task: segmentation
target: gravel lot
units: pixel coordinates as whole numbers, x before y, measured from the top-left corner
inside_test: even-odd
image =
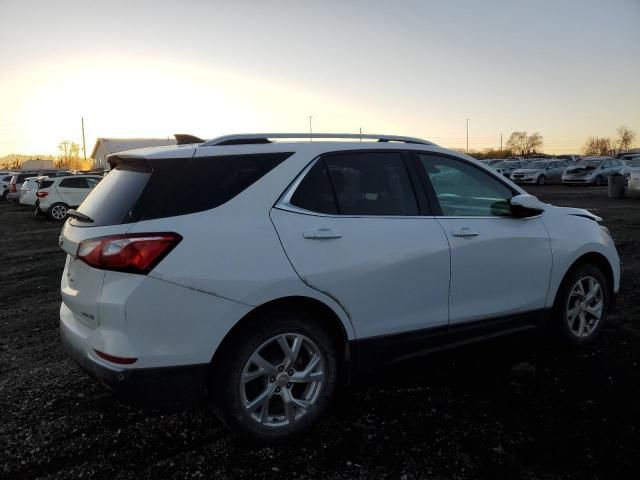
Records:
[[[572,188],[549,186],[529,189],[549,203],[587,208],[604,217],[615,238],[624,265],[619,308],[607,326],[604,339],[593,352],[560,352],[542,339],[517,339],[497,341],[408,363],[383,371],[349,390],[329,418],[295,444],[273,448],[248,448],[228,434],[207,408],[188,412],[142,411],[122,406],[78,369],[61,351],[58,338],[59,281],[65,257],[56,245],[61,225],[32,217],[30,210],[0,202],[0,477],[55,478],[139,478],[143,477],[290,478],[488,478],[617,478],[634,476],[640,464],[640,325],[640,247],[640,200],[609,200],[605,188]]]

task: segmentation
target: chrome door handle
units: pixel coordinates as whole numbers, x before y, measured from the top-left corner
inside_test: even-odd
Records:
[[[451,232],[452,236],[457,237],[461,237],[465,238],[478,236],[479,234],[477,231],[467,227],[463,227],[463,228],[456,230],[455,230]]]
[[[303,237],[306,239],[337,239],[342,237],[341,233],[325,228],[321,228],[314,231],[308,231],[303,233]]]

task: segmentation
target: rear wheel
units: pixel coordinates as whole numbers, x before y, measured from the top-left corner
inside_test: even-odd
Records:
[[[603,179],[601,175],[598,175],[595,180],[594,182],[596,186],[602,186],[603,184]]]
[[[1,197],[3,201],[6,201],[7,200],[8,190],[4,190],[6,191],[3,191]]]
[[[303,312],[285,311],[275,311],[261,317],[251,327],[238,332],[226,347],[221,358],[216,358],[213,392],[218,392],[216,403],[221,420],[233,431],[248,440],[261,443],[275,442],[291,438],[302,432],[317,420],[327,409],[336,389],[337,370],[336,349],[330,338],[312,317]]]
[[[546,177],[544,175],[540,175],[537,180],[537,184],[541,186],[546,184]]]
[[[63,221],[67,218],[68,210],[68,206],[63,203],[54,203],[49,209],[47,213],[49,217],[57,221]]]
[[[584,264],[578,266],[569,272],[563,283],[556,299],[555,309],[556,323],[557,330],[562,340],[569,345],[581,347],[591,345],[600,335],[605,321],[610,302],[610,291],[606,277],[599,268],[591,264]]]

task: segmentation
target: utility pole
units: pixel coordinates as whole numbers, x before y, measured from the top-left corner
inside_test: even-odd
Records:
[[[502,152],[503,138],[502,132],[500,135],[500,152]]]
[[[469,123],[470,119],[468,117],[466,120],[466,153],[470,152],[469,151]]]
[[[309,120],[309,125],[310,141],[312,141],[312,132],[313,134],[312,125],[312,120],[313,116],[311,115],[308,116]]]
[[[359,141],[362,142],[362,128],[360,127],[359,131],[360,137]]]
[[[86,163],[86,147],[85,138],[84,121],[83,117],[81,117],[82,129],[83,151],[84,156],[84,160]]]

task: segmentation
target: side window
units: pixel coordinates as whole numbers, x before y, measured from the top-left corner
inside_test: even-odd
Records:
[[[86,182],[84,178],[67,178],[62,180],[61,181],[59,185],[59,186],[63,188],[88,188]]]
[[[332,214],[337,214],[338,212],[334,196],[325,163],[319,159],[312,168],[307,173],[298,186],[291,198],[290,203],[295,206],[311,211],[319,213]]]
[[[610,168],[611,166],[611,162],[608,160],[607,160],[602,163],[602,168]]]
[[[94,178],[87,178],[85,179],[88,185],[88,188],[93,188],[98,184],[99,180]]]
[[[420,154],[419,157],[434,190],[444,216],[510,216],[511,212],[508,201],[513,195],[512,191],[504,184],[489,174],[463,161],[440,156]]]
[[[346,154],[333,154],[323,157],[335,195],[339,214],[348,215],[382,215],[405,216],[418,215],[419,211],[416,198],[401,154],[393,152],[355,152]]]

